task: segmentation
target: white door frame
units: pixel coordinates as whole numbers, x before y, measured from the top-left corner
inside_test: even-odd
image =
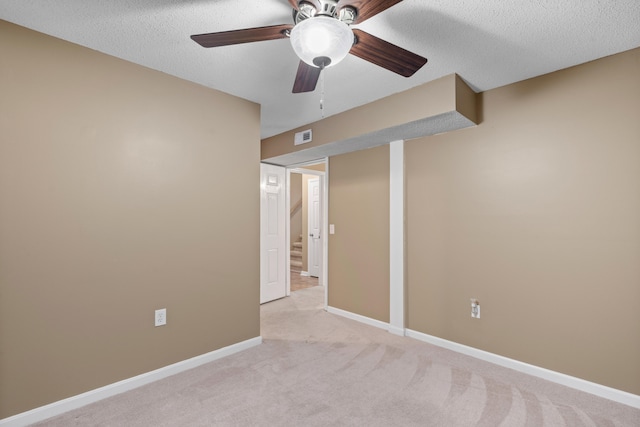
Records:
[[[287,242],[290,242],[290,189],[291,173],[296,173],[319,176],[322,181],[322,202],[322,231],[321,236],[323,255],[323,263],[319,279],[319,285],[324,286],[325,291],[324,302],[324,309],[327,310],[328,304],[328,232],[329,228],[328,223],[328,200],[329,158],[324,158],[313,161],[287,166],[286,205],[286,221],[285,228],[287,232]],[[305,166],[320,164],[325,163],[325,171],[319,171],[311,169],[306,169]],[[290,248],[287,244],[286,269],[290,272]],[[290,295],[290,274],[287,274],[287,295]]]

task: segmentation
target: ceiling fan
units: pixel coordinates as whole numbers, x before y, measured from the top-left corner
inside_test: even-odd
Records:
[[[426,63],[427,59],[358,29],[352,29],[350,25],[360,23],[393,6],[403,0],[288,0],[293,8],[293,24],[285,24],[194,35],[190,37],[203,47],[217,47],[245,43],[290,38],[293,49],[301,60],[299,64],[292,92],[298,93],[314,91],[321,72],[324,68],[337,64],[349,53],[405,77],[410,77]]]

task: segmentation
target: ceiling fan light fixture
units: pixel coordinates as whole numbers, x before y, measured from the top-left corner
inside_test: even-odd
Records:
[[[315,17],[303,20],[299,23],[291,30],[290,39],[293,48],[298,57],[306,63],[314,67],[323,68],[335,65],[347,56],[354,42],[354,37],[353,32],[347,24],[337,19],[326,16],[315,16]]]

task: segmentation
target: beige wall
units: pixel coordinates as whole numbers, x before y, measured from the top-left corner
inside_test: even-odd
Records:
[[[616,56],[484,93],[482,99],[483,122],[477,127],[406,143],[407,207],[408,328],[640,395],[640,160],[640,48]],[[473,296],[481,302],[481,320],[470,318],[470,300]]]
[[[297,173],[290,173],[290,205],[292,209],[296,206],[300,206],[294,210],[292,215],[290,215],[290,241],[289,246],[292,248],[293,243],[299,240],[302,233],[302,207],[303,203],[302,192],[302,175]]]
[[[640,48],[618,55],[484,93],[478,99],[480,126],[406,142],[407,264],[407,328],[640,395],[640,267]],[[336,224],[336,233],[329,238],[329,305],[379,320],[388,321],[388,209],[388,146],[330,158],[330,223]],[[480,299],[482,319],[470,318],[470,298]],[[330,134],[331,122],[316,122],[313,136]],[[393,112],[410,116],[416,106],[408,99]],[[372,125],[366,120],[359,124],[361,133],[367,133]],[[475,106],[465,104],[457,107],[476,111]],[[263,158],[265,145],[283,136],[263,141]]]
[[[333,157],[329,161],[329,223],[335,225],[335,235],[329,235],[328,305],[385,322],[389,320],[389,145],[379,147]]]
[[[0,268],[0,419],[139,374],[259,335],[259,106],[254,104],[0,21]],[[153,328],[153,310],[167,307],[168,326]],[[233,188],[224,186],[233,175]]]

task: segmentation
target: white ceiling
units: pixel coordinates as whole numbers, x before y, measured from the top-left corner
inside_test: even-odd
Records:
[[[640,0],[406,0],[355,27],[428,58],[429,62],[411,78],[405,78],[350,55],[341,63],[324,71],[324,115],[329,116],[456,72],[475,90],[480,92],[634,48],[640,46]],[[48,34],[154,69],[259,103],[262,111],[261,135],[265,138],[321,119],[320,101],[322,80],[314,93],[291,94],[298,61],[287,39],[205,49],[191,40],[189,35],[288,23],[292,23],[292,10],[287,0],[9,0],[0,0],[0,18]]]

